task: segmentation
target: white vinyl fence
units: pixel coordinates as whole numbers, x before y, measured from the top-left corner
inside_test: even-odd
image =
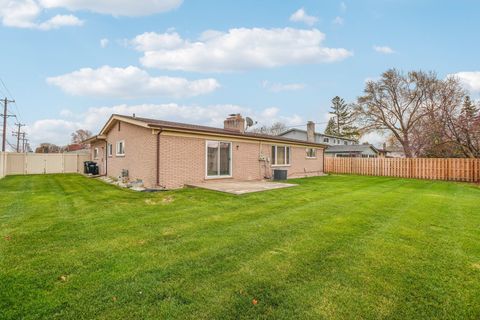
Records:
[[[47,174],[56,173],[83,173],[83,162],[91,159],[89,154],[71,154],[65,153],[51,154],[29,153],[4,153],[0,152],[0,178],[9,175]]]

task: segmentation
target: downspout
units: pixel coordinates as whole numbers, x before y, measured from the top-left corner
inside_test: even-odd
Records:
[[[104,174],[107,178],[108,174],[108,151],[109,153],[108,146],[108,142],[109,141],[105,140],[105,145],[106,143],[104,158],[105,156],[105,174]]]
[[[156,185],[159,186],[160,184],[160,145],[160,135],[162,131],[160,128],[157,134],[157,143],[156,162]]]

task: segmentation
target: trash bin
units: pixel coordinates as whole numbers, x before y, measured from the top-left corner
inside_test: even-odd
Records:
[[[85,161],[84,164],[84,172],[85,174],[89,174],[90,166],[89,166],[92,161]]]
[[[273,172],[273,179],[276,180],[285,180],[287,179],[287,175],[288,171],[284,169],[274,169]]]
[[[88,164],[89,168],[89,170],[88,168],[90,174],[94,175],[98,175],[99,174],[99,170],[98,166],[96,162],[92,162]]]
[[[98,175],[98,167],[96,162],[90,161],[85,161],[84,164],[84,172],[85,174],[89,174]]]

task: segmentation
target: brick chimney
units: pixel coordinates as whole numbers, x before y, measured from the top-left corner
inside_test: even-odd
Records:
[[[315,123],[312,121],[308,121],[307,124],[307,141],[310,142],[315,142]]]
[[[232,114],[225,120],[224,121],[224,129],[235,131],[242,133],[246,132],[245,131],[245,119],[240,115],[242,114]]]

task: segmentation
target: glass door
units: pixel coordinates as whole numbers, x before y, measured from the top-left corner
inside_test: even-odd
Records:
[[[231,152],[232,150],[230,142],[212,141],[207,141],[206,146],[206,173],[207,177],[227,177],[231,176],[232,166]]]

